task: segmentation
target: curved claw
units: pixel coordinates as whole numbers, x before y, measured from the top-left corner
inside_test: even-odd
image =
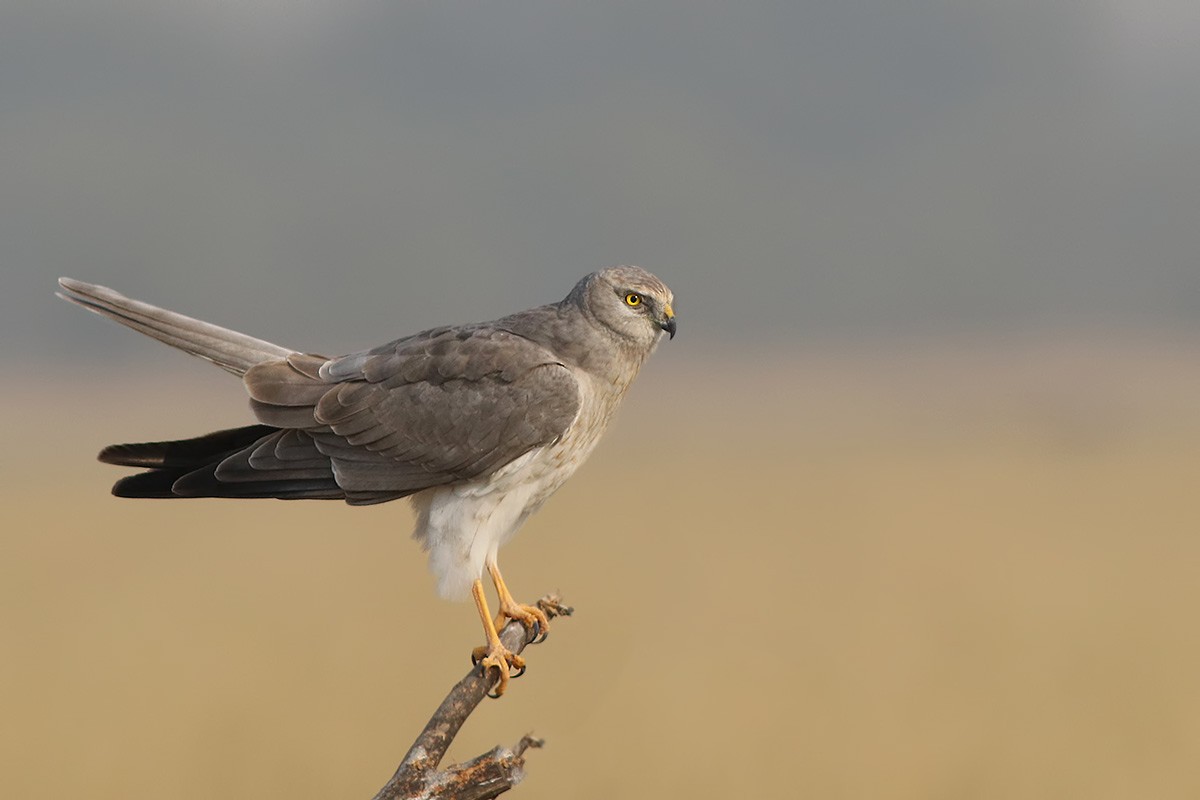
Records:
[[[478,647],[473,650],[471,656],[472,663],[480,669],[480,675],[486,679],[492,667],[496,667],[500,674],[493,690],[489,690],[488,696],[497,697],[503,695],[510,679],[521,675],[525,672],[526,666],[525,661],[517,654],[509,651],[497,642],[496,647]]]
[[[487,696],[493,698],[498,698],[502,696],[511,677],[510,670],[507,662],[495,663],[486,663],[487,659],[480,662],[480,673],[486,680],[489,670],[493,667],[499,668],[499,678],[494,687],[488,690]]]
[[[526,628],[526,644],[535,644],[543,642],[548,635],[550,626],[548,617],[538,606],[524,606],[513,603],[503,605],[496,621],[496,626],[499,630],[510,619],[521,623]]]

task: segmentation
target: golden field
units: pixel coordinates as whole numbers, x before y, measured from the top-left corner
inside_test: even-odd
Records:
[[[597,454],[501,555],[507,579],[525,600],[557,588],[578,611],[528,654],[530,669],[501,700],[480,707],[450,752],[457,761],[534,731],[548,746],[531,754],[519,798],[800,797],[843,798],[1195,798],[1200,787],[1200,343],[1082,338],[795,353],[749,364],[728,354],[690,354],[683,339],[659,350]],[[403,503],[356,509],[334,502],[118,501],[107,490],[122,471],[93,461],[107,442],[187,436],[248,420],[236,381],[206,365],[183,363],[158,382],[136,370],[31,376],[4,392],[3,531],[0,535],[0,742],[5,796],[117,798],[368,798],[382,785],[448,686],[461,676],[480,634],[472,606],[436,600]]]

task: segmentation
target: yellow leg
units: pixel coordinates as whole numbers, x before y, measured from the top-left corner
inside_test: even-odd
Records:
[[[509,591],[496,564],[489,561],[487,568],[493,580],[498,596],[500,607],[494,625],[496,629],[502,628],[507,618],[519,621],[528,628],[532,629],[540,626],[540,634],[543,639],[549,630],[549,622],[547,614],[536,606],[524,605],[517,603]]]
[[[482,665],[485,674],[490,667],[494,666],[498,668],[500,675],[499,681],[493,694],[498,697],[504,693],[510,677],[510,668],[523,669],[524,661],[520,656],[507,649],[500,640],[496,626],[493,622],[487,603],[481,580],[477,579],[472,583],[472,594],[484,628],[487,645],[476,649],[473,653],[473,660]]]

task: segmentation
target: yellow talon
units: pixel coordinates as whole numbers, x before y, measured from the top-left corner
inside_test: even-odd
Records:
[[[506,623],[505,619],[511,619],[519,621],[528,629],[539,629],[539,634],[543,639],[549,630],[549,619],[546,613],[538,606],[524,605],[517,602],[510,593],[495,563],[488,563],[487,567],[495,585],[500,605],[499,612],[494,621],[494,627],[498,630],[502,629]]]
[[[477,579],[472,585],[472,593],[484,626],[487,645],[473,649],[472,656],[473,662],[481,665],[485,676],[491,667],[497,667],[500,677],[491,696],[498,697],[504,693],[510,678],[512,668],[523,672],[525,664],[524,659],[504,646],[500,639],[495,625],[488,610],[482,582]]]
[[[476,579],[472,585],[472,594],[485,631],[486,644],[472,650],[472,662],[481,665],[485,675],[492,666],[496,667],[500,677],[491,696],[498,697],[503,694],[515,669],[517,675],[524,671],[526,661],[501,643],[499,632],[509,619],[516,620],[542,638],[549,632],[549,617],[542,607],[518,604],[507,588],[495,563],[488,563],[487,567],[495,585],[499,601],[499,612],[494,619],[490,614],[481,579]]]

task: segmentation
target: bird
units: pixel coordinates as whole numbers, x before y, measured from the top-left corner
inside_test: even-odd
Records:
[[[437,327],[334,358],[298,351],[126,297],[109,288],[60,277],[58,296],[241,377],[256,423],[179,440],[110,445],[99,453],[100,462],[145,470],[117,480],[111,493],[126,498],[263,498],[343,500],[354,507],[408,498],[417,513],[413,537],[423,546],[442,598],[474,600],[486,642],[471,653],[481,670],[498,669],[493,696],[503,694],[510,678],[524,671],[524,659],[501,643],[498,630],[513,618],[536,637],[549,631],[548,617],[539,607],[516,602],[498,567],[498,551],[591,454],[645,361],[664,337],[675,338],[674,293],[658,278],[640,267],[624,265],[594,271],[578,281],[564,299],[485,322]],[[482,584],[485,571],[493,583],[500,608],[493,619]]]

